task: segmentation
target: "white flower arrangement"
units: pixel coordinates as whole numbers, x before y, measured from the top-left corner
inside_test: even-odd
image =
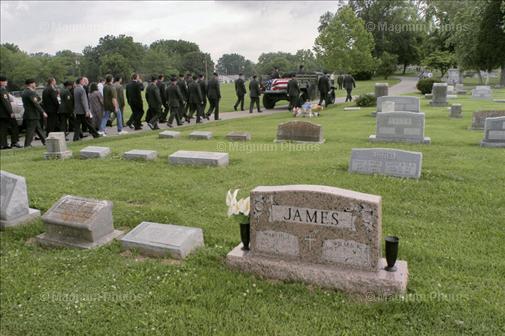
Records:
[[[226,204],[228,207],[228,217],[234,216],[237,217],[240,223],[244,223],[249,222],[250,206],[250,197],[244,198],[237,201],[237,197],[239,190],[238,188],[232,192],[231,190],[228,191],[226,197]]]

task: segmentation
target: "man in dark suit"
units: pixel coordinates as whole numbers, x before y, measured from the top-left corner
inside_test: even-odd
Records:
[[[201,119],[203,116],[202,106],[203,102],[203,95],[202,95],[199,83],[196,81],[198,76],[194,75],[189,83],[188,89],[189,101],[188,99],[189,107],[189,115],[187,120],[189,124],[190,120],[195,112],[196,110],[197,118],[196,123],[201,123]]]
[[[178,85],[177,84],[178,82],[176,77],[171,77],[171,84],[167,87],[166,91],[167,99],[168,106],[170,107],[170,114],[169,119],[167,125],[169,127],[173,127],[172,123],[175,117],[178,126],[182,125],[180,118],[180,106],[183,102],[184,98],[181,93]]]
[[[183,102],[179,107],[179,116],[182,120],[183,118],[187,118],[187,109],[186,104],[187,106],[188,95],[186,82],[183,74],[179,74],[179,80],[177,81],[177,85],[183,97]]]
[[[352,97],[351,92],[352,94],[352,89],[356,87],[355,81],[353,77],[349,74],[348,74],[344,76],[343,83],[343,87],[346,89],[347,93],[346,99],[345,102],[350,101],[352,101]]]
[[[146,100],[148,104],[148,110],[149,108],[151,118],[148,122],[149,127],[154,130],[159,129],[158,125],[158,121],[161,114],[162,100],[160,95],[160,91],[158,87],[158,80],[157,76],[153,75],[151,81],[146,90]]]
[[[256,104],[258,112],[259,113],[263,112],[260,109],[259,102],[259,98],[261,93],[259,83],[257,80],[257,76],[253,74],[253,77],[249,84],[250,100],[250,104],[249,113],[253,113],[254,104]]]
[[[235,82],[235,89],[237,97],[237,101],[234,105],[234,110],[237,111],[237,108],[240,103],[241,109],[241,111],[244,111],[244,99],[246,92],[245,84],[242,73],[240,73],[238,78]]]
[[[47,115],[47,122],[46,129],[47,133],[54,132],[58,131],[58,110],[59,108],[58,93],[55,88],[56,84],[55,78],[48,78],[47,85],[42,94],[42,106]]]
[[[296,79],[296,74],[291,74],[291,78],[288,82],[287,87],[287,91],[289,98],[289,105],[288,110],[291,112],[293,108],[297,107],[299,105],[299,101],[300,91],[297,80]]]
[[[167,121],[168,109],[166,94],[166,87],[164,82],[165,78],[163,74],[158,75],[158,81],[157,85],[160,92],[160,96],[162,101],[162,109],[159,121],[160,123],[164,123]]]
[[[199,83],[200,88],[203,98],[203,102],[201,108],[204,115],[205,118],[205,110],[207,102],[207,84],[205,80],[205,78],[203,74],[199,74],[198,85]]]
[[[319,104],[320,106],[324,100],[325,106],[325,108],[328,104],[328,94],[330,90],[330,80],[328,77],[326,72],[324,72],[324,75],[319,78],[318,83],[318,87],[320,95],[320,99]]]
[[[221,96],[220,90],[220,86],[217,73],[213,73],[213,78],[208,81],[207,88],[207,96],[209,100],[209,109],[207,113],[208,118],[214,111],[214,120],[219,120],[219,103]]]
[[[24,113],[23,118],[26,124],[26,128],[25,147],[30,147],[35,133],[39,136],[43,145],[45,145],[45,135],[40,123],[41,117],[47,118],[47,115],[39,103],[40,99],[35,90],[36,85],[34,79],[29,79],[25,81],[26,87],[22,94],[22,100],[24,109]]]
[[[22,146],[18,143],[19,139],[19,134],[18,127],[12,107],[11,102],[11,98],[7,90],[7,78],[4,76],[0,76],[0,149],[7,149],[13,147],[21,148]],[[11,133],[11,146],[8,145],[7,138],[10,127]]]
[[[59,126],[59,130],[67,135],[68,127],[68,122],[69,118],[74,112],[74,102],[73,93],[70,91],[73,87],[73,81],[64,81],[64,88],[61,90],[60,95],[61,103],[58,110]]]
[[[276,79],[280,78],[280,76],[278,67],[274,67],[274,70],[272,74],[271,79]]]
[[[144,113],[143,106],[143,102],[142,98],[141,93],[144,89],[142,82],[137,73],[132,75],[131,80],[126,86],[126,95],[127,101],[131,108],[132,112],[131,116],[126,124],[131,128],[135,127],[135,130],[142,130],[142,125],[141,120]]]

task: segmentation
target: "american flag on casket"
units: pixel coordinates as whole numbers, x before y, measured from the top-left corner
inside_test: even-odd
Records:
[[[286,91],[289,78],[281,78],[277,79],[271,79],[266,81],[265,84],[265,90],[268,91]]]

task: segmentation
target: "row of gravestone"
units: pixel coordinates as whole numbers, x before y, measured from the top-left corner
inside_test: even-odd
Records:
[[[382,96],[377,99],[377,110],[373,115],[377,116],[377,126],[376,130],[377,134],[370,136],[369,141],[383,141],[387,142],[396,141],[401,141],[417,143],[429,143],[430,139],[424,136],[424,121],[425,117],[424,113],[420,112],[420,103],[418,97],[402,96]],[[484,147],[505,147],[505,127],[502,120],[505,116],[505,111],[495,111],[479,111],[474,113],[472,123],[471,129],[484,129],[484,138],[480,144]],[[454,104],[451,108],[450,117],[461,117],[461,104]],[[485,120],[489,118],[490,119],[486,124]]]
[[[372,293],[386,296],[405,292],[408,279],[408,270],[406,261],[396,261],[396,268],[386,269],[387,262],[381,255],[381,238],[382,232],[381,197],[327,186],[301,185],[257,187],[251,192],[251,219],[250,230],[251,250],[244,250],[242,243],[228,253],[226,261],[229,266],[244,271],[275,279],[304,282],[355,293]],[[37,243],[43,246],[88,249],[95,248],[119,239],[122,249],[134,249],[144,255],[182,259],[204,244],[203,230],[197,228],[148,222],[143,222],[125,235],[123,231],[115,230],[113,223],[112,202],[66,195],[56,202],[42,217],[46,231],[36,237]],[[6,211],[12,216],[11,208],[19,208],[19,198],[23,196],[28,207],[24,178],[1,171],[2,187],[2,216]]]

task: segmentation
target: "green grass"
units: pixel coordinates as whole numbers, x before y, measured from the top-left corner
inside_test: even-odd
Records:
[[[463,104],[463,119],[449,119],[447,108],[429,108],[426,98],[421,100],[426,117],[426,135],[431,137],[432,145],[393,144],[373,145],[367,142],[368,136],[374,133],[375,119],[370,116],[371,108],[344,113],[341,105],[327,110],[315,121],[323,126],[327,142],[317,148],[273,145],[277,123],[293,119],[286,113],[183,128],[183,138],[175,140],[162,140],[153,132],[87,141],[69,145],[75,156],[82,147],[93,144],[112,147],[113,157],[101,160],[46,161],[42,159],[44,148],[38,148],[1,153],[1,169],[26,177],[31,206],[45,211],[64,194],[71,194],[114,201],[114,227],[129,230],[144,220],[198,227],[204,229],[205,247],[182,263],[121,254],[118,242],[95,250],[44,249],[32,244],[31,239],[45,230],[40,220],[23,228],[8,229],[0,234],[1,309],[0,335],[373,335],[500,335],[505,331],[505,292],[502,287],[505,274],[505,168],[505,150],[479,147],[482,131],[468,131],[472,112],[482,108],[504,108],[499,103],[471,100],[468,96],[452,100]],[[239,242],[239,226],[226,216],[225,193],[230,188],[242,188],[241,197],[257,185],[316,184],[334,186],[382,196],[383,235],[397,234],[401,239],[399,257],[409,263],[410,276],[407,295],[386,301],[369,300],[301,284],[266,280],[227,269],[224,256]],[[423,152],[423,167],[421,180],[349,174],[347,170],[351,148],[381,146]],[[228,168],[176,167],[167,165],[167,156],[179,149],[216,151],[228,150],[231,160]],[[121,153],[133,148],[158,150],[160,156],[155,162],[132,162],[121,159]],[[223,139],[230,130],[250,131],[254,139],[245,147],[233,147]],[[209,141],[189,141],[186,136],[192,129],[213,130],[215,138]],[[504,89],[495,91],[495,98],[505,97]],[[255,146],[271,146],[269,150],[255,150]]]

